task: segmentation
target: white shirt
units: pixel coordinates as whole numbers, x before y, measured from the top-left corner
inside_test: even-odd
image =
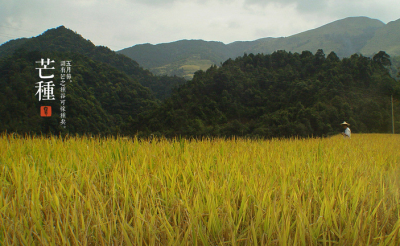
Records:
[[[347,137],[351,138],[351,131],[349,127],[347,127],[344,132],[346,136],[343,137]]]

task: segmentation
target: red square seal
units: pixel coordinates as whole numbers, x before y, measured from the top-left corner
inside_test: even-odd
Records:
[[[41,118],[42,117],[50,117],[52,114],[52,110],[51,106],[41,106],[40,111]]]

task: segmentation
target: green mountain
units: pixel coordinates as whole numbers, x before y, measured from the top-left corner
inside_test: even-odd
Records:
[[[49,30],[34,38],[14,40],[0,46],[0,97],[2,101],[0,108],[0,132],[6,131],[10,132],[51,133],[57,134],[65,132],[71,133],[134,134],[136,129],[126,127],[139,119],[139,115],[147,111],[160,102],[154,97],[165,98],[177,84],[186,82],[182,78],[161,76],[155,76],[150,72],[141,68],[136,62],[121,54],[117,54],[106,47],[96,46],[78,34],[60,25],[60,27]],[[39,101],[37,85],[40,80],[38,73],[36,61],[40,61],[43,57],[55,60],[54,67],[54,95],[57,100],[45,101]],[[67,130],[60,126],[60,95],[60,62],[64,60],[72,60],[72,82],[66,85],[66,108]],[[40,117],[40,106],[52,106],[54,116],[46,118]],[[142,84],[148,85],[155,88],[155,93]]]
[[[229,48],[221,42],[208,42],[201,40],[183,40],[175,42],[157,45],[145,44],[139,45],[119,51],[118,53],[123,54],[129,57],[134,57],[143,67],[150,68],[151,71],[157,74],[165,74],[182,76],[188,78],[192,77],[195,71],[202,69],[206,69],[215,63],[218,63],[227,59],[232,55]],[[171,71],[175,71],[172,74]]]
[[[219,64],[229,58],[233,59],[244,54],[256,53],[270,54],[277,50],[284,50],[292,52],[300,52],[307,50],[314,52],[321,48],[327,53],[333,51],[340,57],[348,57],[355,53],[361,53],[365,55],[370,56],[377,53],[381,50],[387,51],[388,55],[398,55],[400,52],[400,48],[398,43],[400,30],[399,25],[399,21],[391,22],[386,25],[382,22],[378,20],[365,17],[351,17],[333,22],[312,30],[307,31],[287,37],[275,38],[265,38],[253,41],[240,42],[240,41],[228,44],[224,44],[220,42],[208,42],[200,40],[183,40],[170,43],[154,45],[149,44],[137,45],[116,52],[125,55],[139,62],[144,67],[157,74],[165,74],[182,76],[186,78],[191,78],[196,70],[205,68],[215,64]]]
[[[193,79],[174,88],[183,78],[163,76],[155,76],[150,72],[139,67],[137,63],[124,55],[117,54],[105,47],[98,47],[64,26],[46,31],[36,38],[15,40],[0,46],[0,97],[2,101],[0,108],[0,132],[68,134],[115,134],[147,136],[151,134],[172,136],[238,136],[257,137],[328,136],[339,131],[338,122],[345,120],[351,122],[353,132],[389,132],[391,119],[389,96],[400,98],[399,82],[390,77],[388,70],[391,64],[386,52],[379,52],[371,58],[356,54],[342,60],[332,51],[327,57],[321,49],[314,54],[309,51],[294,53],[281,50],[268,54],[248,54],[232,59],[225,60],[220,67],[213,66],[205,71],[200,70],[194,73]],[[54,101],[39,101],[37,84],[40,80],[37,68],[40,58],[50,58],[55,60]],[[208,52],[207,59],[214,60],[229,53],[226,47],[235,47],[248,50],[270,39],[263,39],[252,42],[236,42],[229,45],[213,42],[214,50],[207,50],[208,42],[199,41],[199,51]],[[66,82],[66,109],[67,129],[60,126],[61,110],[60,61],[72,60],[72,82]],[[40,106],[52,106],[53,117],[39,117]],[[191,41],[187,41],[186,53],[190,53]],[[398,101],[395,107],[395,116],[400,114]],[[166,98],[161,103],[155,96]],[[396,121],[396,129],[400,128],[400,122]],[[170,54],[161,55],[166,60]],[[177,47],[174,52],[181,51]]]
[[[374,36],[376,30],[384,26],[385,25],[381,21],[364,17],[350,17],[330,23],[321,27],[284,38],[271,39],[261,43],[251,48],[247,53],[263,53],[268,54],[273,52],[276,50],[284,50],[294,52],[300,52],[307,50],[314,52],[318,49],[322,49],[328,53],[333,51],[340,57],[348,57],[353,54],[359,52],[362,47],[366,44],[368,40]]]
[[[173,87],[186,81],[184,79],[176,77],[170,77],[166,78],[153,75],[150,71],[144,69],[135,61],[129,58],[124,55],[118,54],[107,47],[101,46],[96,46],[89,40],[84,39],[82,36],[71,30],[63,26],[57,28],[48,30],[39,36],[27,39],[12,40],[0,46],[0,58],[9,56],[18,49],[23,49],[28,52],[32,51],[53,52],[72,52],[84,55],[93,60],[96,61],[105,63],[123,72],[144,86],[156,91],[155,94],[156,98],[162,100],[170,94]]]
[[[0,97],[2,101],[0,109],[0,132],[37,133],[52,133],[57,135],[64,132],[71,134],[78,133],[111,134],[132,132],[136,129],[127,129],[126,124],[137,119],[138,115],[146,111],[156,103],[155,99],[148,88],[144,87],[124,73],[105,63],[94,61],[86,56],[70,52],[55,52],[27,51],[22,49],[16,51],[13,55],[0,59]],[[50,58],[56,61],[54,73],[55,79],[53,79],[55,100],[47,101],[38,99],[36,86],[40,79],[38,73],[36,61],[40,61],[41,58]],[[60,121],[61,93],[59,63],[63,60],[72,60],[72,81],[66,84],[66,111],[67,129],[61,128]],[[40,106],[51,106],[53,116],[46,118],[40,117]]]
[[[39,36],[27,39],[12,40],[0,46],[0,58],[11,54],[18,49],[23,49],[29,52],[37,50],[45,52],[49,51],[66,52],[73,52],[87,56],[97,61],[104,62],[116,68],[137,79],[151,74],[150,72],[139,67],[138,63],[122,55],[119,55],[112,51],[108,48],[103,46],[96,46],[89,40],[84,39],[82,36],[63,26],[48,30]]]
[[[342,60],[332,51],[327,57],[321,49],[314,54],[306,50],[300,54],[280,50],[268,55],[259,54],[255,55],[251,54],[225,61],[221,67],[213,66],[205,71],[196,72],[192,80],[181,86],[165,101],[154,110],[146,114],[139,121],[139,128],[143,134],[153,133],[172,137],[177,136],[195,137],[212,136],[237,136],[254,137],[327,136],[341,132],[339,124],[345,120],[352,124],[352,132],[391,132],[390,94],[394,94],[396,98],[400,98],[400,84],[389,75],[387,68],[390,64],[388,55],[383,52],[378,53],[373,59],[356,54]],[[399,102],[395,106],[395,115],[400,115]],[[400,122],[396,118],[396,130],[400,126]]]
[[[366,44],[360,51],[362,53],[366,55],[372,55],[376,53],[380,50],[386,51],[389,55],[394,56],[400,56],[400,19],[390,22],[381,28],[376,31],[375,34]]]
[[[30,39],[25,38],[21,38],[19,39],[11,40],[5,43],[0,46],[0,58],[1,58],[12,55],[15,51],[16,50],[29,40]]]

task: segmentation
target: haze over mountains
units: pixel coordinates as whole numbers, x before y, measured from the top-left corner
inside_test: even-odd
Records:
[[[277,50],[284,50],[292,52],[300,52],[308,50],[314,53],[319,49],[323,49],[326,54],[333,51],[340,57],[348,57],[355,53],[360,53],[366,56],[372,56],[382,50],[386,51],[391,56],[396,56],[400,55],[400,19],[385,24],[379,20],[373,19],[366,17],[351,17],[339,20],[320,27],[287,37],[271,38],[264,38],[252,41],[239,41],[227,44],[221,42],[197,40],[182,40],[174,42],[154,45],[150,44],[144,44],[136,45],[116,52],[123,54],[138,62],[140,65],[156,74],[162,74],[183,76],[188,79],[192,77],[194,72],[200,69],[206,70],[212,64],[219,64],[229,58],[235,58],[246,53],[259,53],[270,54]]]

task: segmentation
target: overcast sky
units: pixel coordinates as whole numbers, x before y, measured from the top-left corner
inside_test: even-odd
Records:
[[[118,50],[138,44],[145,43],[157,44],[184,39],[199,39],[229,43],[235,41],[253,40],[265,37],[277,37],[288,36],[324,25],[330,22],[350,16],[365,16],[380,20],[386,23],[400,18],[400,3],[396,0],[249,0],[80,0],[0,0],[0,44],[11,39],[36,36],[51,28],[63,25],[77,32],[97,45],[107,46],[113,50]]]

